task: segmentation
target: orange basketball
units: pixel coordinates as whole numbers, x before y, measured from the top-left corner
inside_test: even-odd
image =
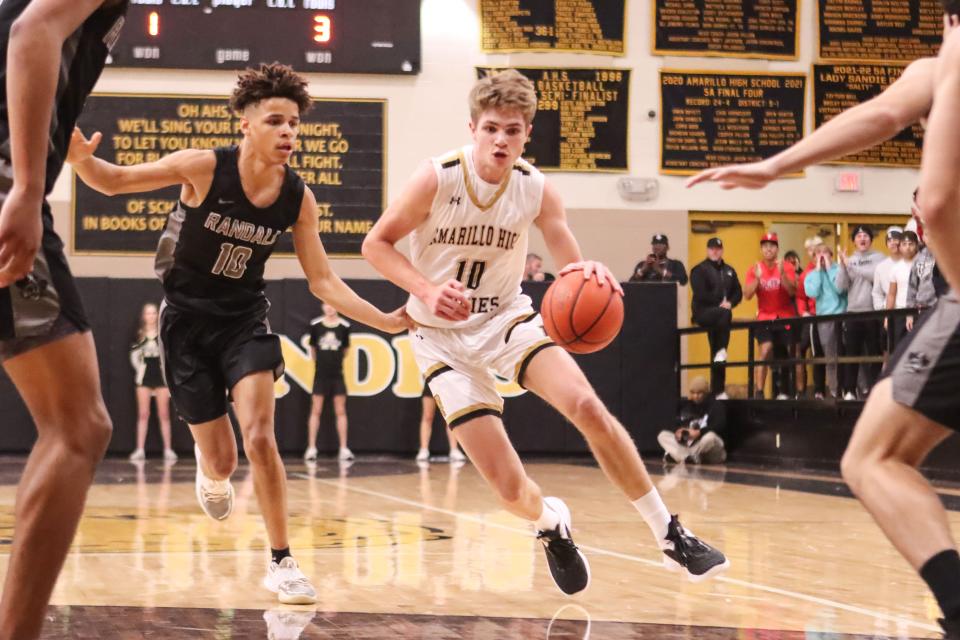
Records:
[[[573,271],[556,280],[548,289],[541,303],[541,313],[547,334],[559,345],[571,352],[583,354],[595,352],[604,348],[618,335],[623,323],[623,303],[620,295],[607,283],[601,287],[594,276],[585,281],[582,271]]]

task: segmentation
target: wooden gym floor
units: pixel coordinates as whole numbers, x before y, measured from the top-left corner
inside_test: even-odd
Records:
[[[54,594],[43,638],[152,639],[428,638],[441,640],[570,638],[761,639],[933,638],[937,608],[921,582],[835,476],[772,472],[738,467],[664,470],[654,461],[650,470],[670,510],[680,513],[685,526],[726,551],[734,566],[723,577],[697,586],[661,569],[659,555],[641,518],[594,466],[585,462],[531,462],[527,468],[548,494],[563,496],[573,512],[575,539],[591,560],[592,584],[584,595],[567,599],[552,585],[541,549],[526,524],[502,511],[470,464],[458,469],[439,462],[422,469],[410,460],[359,460],[347,469],[323,458],[316,466],[288,460],[292,550],[321,596],[316,607],[281,606],[260,584],[269,552],[245,466],[234,477],[238,498],[234,514],[223,524],[207,519],[194,501],[194,461],[184,458],[172,466],[151,460],[139,465],[117,460],[106,461],[99,471],[75,543]],[[0,573],[5,569],[12,528],[12,504],[23,459],[0,459]],[[943,483],[941,491],[955,526],[960,520],[960,488]]]

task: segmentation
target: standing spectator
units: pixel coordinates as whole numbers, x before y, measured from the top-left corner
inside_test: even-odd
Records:
[[[771,320],[794,317],[796,313],[793,303],[797,280],[795,272],[789,265],[785,270],[783,261],[777,260],[779,249],[778,235],[769,231],[761,237],[762,260],[757,263],[747,272],[744,288],[744,297],[749,301],[755,294],[758,299],[758,320]],[[790,329],[783,326],[763,327],[755,332],[760,349],[759,360],[768,360],[774,357],[781,359],[788,357],[791,340]],[[773,393],[777,399],[787,399],[792,386],[789,379],[791,367],[779,367],[773,378]],[[768,366],[755,367],[754,376],[756,398],[763,398]]]
[[[804,278],[804,287],[806,295],[815,301],[817,313],[824,316],[845,313],[847,306],[847,292],[840,290],[837,284],[838,275],[841,269],[839,265],[833,262],[833,251],[829,245],[822,243],[817,247],[817,267]],[[819,322],[815,325],[825,356],[835,361],[826,364],[826,382],[832,396],[837,397],[839,392],[836,358],[839,352],[840,335],[837,329],[837,321]]]
[[[436,401],[427,384],[424,384],[424,388],[421,398],[422,411],[419,431],[420,447],[415,459],[417,463],[428,464],[430,459],[429,444],[432,433],[434,419],[436,411]],[[460,450],[455,432],[445,425],[449,448],[449,463],[454,464],[462,464],[466,463],[466,457]]]
[[[885,233],[888,256],[877,265],[874,277],[874,283],[872,294],[874,311],[886,309],[886,301],[893,275],[894,266],[901,260],[899,248],[903,233],[903,228],[896,226],[890,226]],[[892,332],[884,329],[881,342],[887,353],[892,353]]]
[[[814,236],[805,241],[804,246],[808,259],[808,263],[800,275],[795,298],[798,314],[802,317],[808,317],[817,315],[816,299],[808,297],[805,291],[805,280],[813,270],[817,268],[818,260],[818,250],[824,244],[822,238]],[[823,356],[824,352],[816,324],[811,322],[800,326],[801,333],[797,350],[799,357],[805,357],[808,350],[814,358]],[[824,364],[813,364],[812,368],[813,372],[814,398],[823,399],[825,391],[826,370]],[[806,367],[802,365],[798,367],[797,389],[801,396],[806,390]]]
[[[164,449],[163,456],[165,461],[174,462],[178,458],[172,448],[170,410],[170,394],[163,377],[160,359],[160,348],[158,340],[158,306],[149,302],[142,307],[137,339],[130,352],[130,360],[135,372],[136,393],[138,412],[136,439],[136,447],[129,457],[132,462],[145,460],[145,444],[150,414],[151,398],[155,398],[158,418]]]
[[[916,308],[927,308],[935,305],[939,297],[934,281],[934,271],[936,267],[936,261],[928,246],[921,241],[919,250],[912,265],[908,283],[908,289],[906,297],[906,306]],[[913,327],[914,317],[909,315],[906,319],[906,330],[911,331]]]
[[[686,270],[681,261],[672,259],[667,256],[669,245],[667,236],[663,234],[655,234],[651,240],[651,252],[644,261],[639,262],[635,267],[633,274],[630,278],[629,282],[676,282],[681,285],[686,285],[688,281]]]
[[[865,225],[858,225],[852,232],[851,236],[855,247],[855,253],[848,258],[844,252],[839,253],[840,269],[837,281],[838,289],[847,292],[847,311],[852,312],[873,311],[873,289],[876,267],[884,258],[882,253],[872,249],[873,231]],[[843,341],[846,356],[876,356],[880,354],[880,322],[872,320],[848,320],[843,323]],[[845,374],[843,387],[846,391],[845,400],[856,400],[855,392],[858,388],[858,378],[861,368],[864,373],[860,397],[865,397],[878,376],[880,368],[878,363],[863,364],[852,363],[844,367]]]
[[[912,231],[904,231],[900,246],[901,259],[895,266],[893,270],[893,279],[889,289],[886,308],[891,309],[908,308],[907,299],[910,277],[915,259],[918,251],[919,239],[916,233]],[[890,318],[887,323],[888,329],[891,334],[894,348],[907,331],[907,317]]]
[[[524,281],[534,281],[539,282],[555,280],[555,275],[543,271],[543,262],[541,256],[535,253],[528,253],[526,257],[524,276]]]
[[[693,295],[692,304],[692,321],[702,327],[709,327],[708,338],[712,361],[717,364],[711,370],[711,382],[712,392],[717,399],[726,399],[725,386],[725,365],[730,335],[730,327],[732,320],[732,309],[742,301],[742,290],[736,273],[733,267],[723,261],[723,245],[720,238],[714,237],[707,241],[707,258],[693,268],[689,276]]]
[[[709,393],[709,386],[705,378],[698,376],[690,382],[690,397],[681,402],[679,414],[678,427],[673,430],[663,430],[658,435],[658,441],[665,451],[664,463],[688,462],[694,464],[720,464],[726,460],[725,446],[722,436],[726,426],[726,410],[723,403],[717,402]]]
[[[354,456],[347,446],[348,423],[346,409],[346,391],[343,376],[343,359],[349,344],[350,323],[341,318],[334,307],[324,302],[322,306],[323,316],[312,320],[309,331],[309,342],[311,353],[316,363],[311,409],[308,421],[308,441],[304,459],[308,461],[315,461],[317,457],[316,441],[319,429],[322,410],[325,397],[332,396],[336,418],[336,427],[339,444],[338,459],[342,461],[353,460]]]

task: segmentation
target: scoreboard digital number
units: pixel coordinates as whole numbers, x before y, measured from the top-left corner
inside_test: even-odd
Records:
[[[130,0],[125,25],[108,61],[112,66],[182,69],[240,69],[263,62],[279,61],[304,72],[415,74],[421,70],[420,0]]]

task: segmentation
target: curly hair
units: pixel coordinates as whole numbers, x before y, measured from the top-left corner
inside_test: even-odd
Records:
[[[307,81],[289,66],[276,62],[272,63],[261,63],[257,69],[248,68],[240,72],[236,86],[229,100],[229,106],[235,113],[240,113],[247,107],[271,98],[286,98],[296,103],[301,114],[306,112],[312,105],[307,88]]]
[[[508,69],[495,73],[490,73],[476,82],[469,95],[469,103],[472,121],[476,122],[483,112],[491,108],[505,108],[519,110],[527,124],[533,121],[537,108],[537,97],[534,85],[530,80],[515,69]]]

